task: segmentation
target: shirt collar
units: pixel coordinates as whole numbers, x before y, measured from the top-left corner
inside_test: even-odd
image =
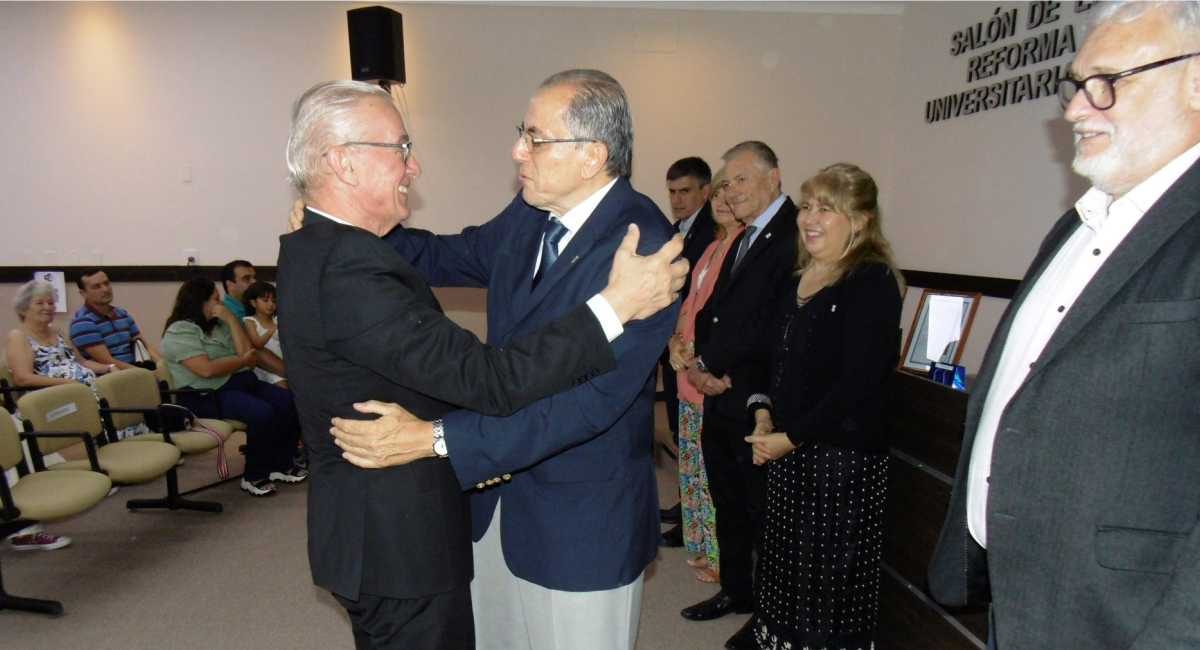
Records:
[[[358,227],[344,220],[308,205],[306,209],[330,220],[342,225]]]
[[[755,234],[763,231],[769,224],[782,205],[788,198],[786,194],[780,194],[750,225],[756,227]]]
[[[678,231],[683,234],[686,235],[694,224],[697,216],[704,206],[703,203],[700,208],[699,208],[689,216],[679,222],[678,227]]]
[[[572,232],[577,232],[583,225],[620,177],[614,179],[562,215],[551,214],[559,219],[566,228]]]
[[[1075,207],[1082,222],[1094,231],[1099,231],[1113,213],[1133,215],[1134,219],[1140,219],[1185,172],[1200,159],[1200,143],[1197,143],[1162,167],[1148,178],[1141,182],[1120,198],[1114,200],[1112,196],[1093,186],[1076,202]]]

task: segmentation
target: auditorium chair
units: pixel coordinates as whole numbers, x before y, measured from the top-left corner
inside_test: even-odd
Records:
[[[5,408],[0,408],[0,471],[17,470],[18,479],[11,487],[6,480],[0,480],[0,538],[13,534],[35,523],[68,517],[87,510],[107,496],[112,484],[108,476],[100,472],[92,437],[87,432],[27,433],[19,434],[10,413]],[[87,447],[89,462],[80,469],[32,472],[23,458],[20,442],[20,438],[57,438],[78,439]],[[11,609],[59,616],[63,611],[62,603],[55,601],[20,597],[9,594],[4,588],[2,572],[0,575],[0,610]]]
[[[117,484],[145,483],[166,475],[167,495],[159,499],[130,499],[125,505],[132,510],[153,508],[182,509],[221,512],[220,503],[187,500],[179,495],[176,465],[181,456],[180,448],[170,443],[171,434],[164,432],[164,442],[134,440],[118,441],[107,433],[103,424],[100,406],[89,388],[79,382],[46,388],[25,394],[17,403],[27,431],[37,432],[61,430],[88,432],[96,442],[96,454],[100,467]],[[62,450],[74,443],[70,440],[54,439],[43,443],[35,438],[29,440],[36,471],[45,469],[39,454]],[[67,471],[86,467],[86,461],[75,460],[52,465],[50,471]]]
[[[113,432],[145,422],[149,432],[124,439],[138,441],[165,441],[164,431],[169,431],[170,442],[178,447],[184,455],[202,454],[219,447],[218,455],[224,453],[223,443],[234,433],[234,429],[227,421],[208,418],[195,418],[194,422],[199,425],[189,430],[173,429],[182,421],[191,417],[190,411],[174,404],[159,402],[161,397],[155,373],[141,368],[131,368],[101,376],[95,384],[102,397],[101,413],[108,431]],[[218,466],[224,469],[224,462]]]

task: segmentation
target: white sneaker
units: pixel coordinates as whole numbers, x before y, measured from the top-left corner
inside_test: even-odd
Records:
[[[275,493],[275,487],[270,479],[262,479],[251,481],[243,478],[240,483],[240,488],[253,496],[268,496]]]
[[[308,470],[294,466],[283,472],[271,472],[268,478],[273,481],[278,481],[286,483],[299,483],[305,481],[309,475]]]

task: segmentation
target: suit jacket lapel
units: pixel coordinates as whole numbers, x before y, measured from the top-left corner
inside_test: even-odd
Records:
[[[1196,163],[1150,209],[1113,252],[1082,292],[1046,345],[1031,376],[1058,353],[1113,300],[1115,296],[1130,280],[1177,231],[1200,211],[1200,193],[1195,192],[1200,183],[1200,163]]]
[[[1015,315],[1024,302],[1030,290],[1040,277],[1063,244],[1080,224],[1080,219],[1075,211],[1071,210],[1060,218],[1048,235],[1045,242],[1035,257],[996,328],[982,363],[976,384],[972,389],[966,417],[965,446],[974,438],[977,423],[995,371],[1003,351],[1003,345],[1006,340]]]
[[[513,322],[520,322],[552,292],[554,287],[569,273],[574,264],[591,252],[597,242],[611,230],[614,220],[619,217],[622,207],[633,191],[627,178],[620,178],[598,205],[560,254],[555,264],[545,271],[537,287],[531,291],[526,290],[527,299],[514,305]],[[542,229],[540,224],[535,237],[535,254],[529,259],[536,259],[536,249],[540,246]],[[533,271],[531,264],[527,269],[530,283]],[[527,282],[526,289],[530,286]]]
[[[729,268],[727,283],[734,283],[740,274],[740,270],[747,267],[768,248],[775,244],[780,237],[786,237],[789,230],[789,223],[795,220],[795,209],[791,199],[786,198],[763,232],[759,233],[757,237],[746,252],[736,269],[732,267],[736,259],[737,246],[740,246],[740,239],[747,236],[748,229],[743,231],[739,241],[735,243],[730,255],[726,255],[726,265],[722,268]]]

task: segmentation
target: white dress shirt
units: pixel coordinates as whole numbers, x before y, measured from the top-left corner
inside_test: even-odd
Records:
[[[614,185],[618,179],[614,179],[562,215],[550,214],[558,219],[567,230],[558,243],[558,251],[560,255]],[[589,299],[586,303],[598,320],[610,343],[623,333],[623,324],[609,302],[598,293]],[[531,272],[531,277],[541,265],[541,246],[539,246],[537,260]]]
[[[685,238],[696,221],[696,217],[703,208],[703,205],[689,216],[678,223],[677,229]]]
[[[1010,400],[1023,383],[1031,366],[1035,362],[1073,304],[1108,258],[1145,214],[1178,179],[1200,158],[1200,143],[1173,160],[1117,200],[1093,186],[1075,204],[1081,222],[1045,268],[1015,315],[985,400],[971,454],[967,479],[967,524],[972,537],[982,546],[986,547],[986,519],[990,469],[995,438],[1000,420]]]

